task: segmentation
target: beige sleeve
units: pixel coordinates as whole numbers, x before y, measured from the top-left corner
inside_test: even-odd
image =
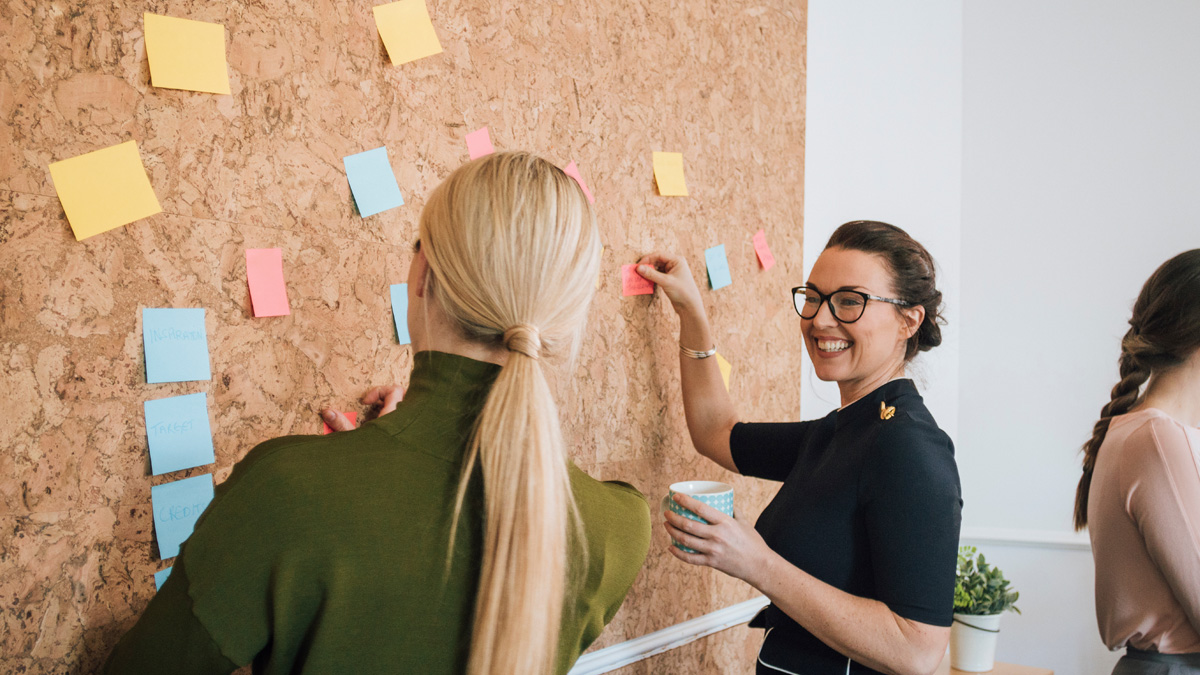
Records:
[[[1148,441],[1142,452],[1130,453],[1122,469],[1127,511],[1143,537],[1148,553],[1167,582],[1194,629],[1200,632],[1200,469],[1193,440],[1182,426],[1167,419],[1157,419],[1147,425]]]

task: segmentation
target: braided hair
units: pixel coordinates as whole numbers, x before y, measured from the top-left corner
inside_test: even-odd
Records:
[[[1077,487],[1074,522],[1077,531],[1086,527],[1090,485],[1098,453],[1108,431],[1112,418],[1129,412],[1139,399],[1142,387],[1152,376],[1181,364],[1200,346],[1200,312],[1192,311],[1200,294],[1200,248],[1177,255],[1160,266],[1145,283],[1133,307],[1128,330],[1122,340],[1118,364],[1120,380],[1112,389],[1109,402],[1104,405],[1091,437],[1083,446],[1082,476]]]

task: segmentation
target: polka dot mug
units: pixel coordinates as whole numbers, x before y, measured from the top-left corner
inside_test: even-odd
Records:
[[[734,488],[728,484],[712,481],[685,481],[672,484],[669,488],[669,494],[663,498],[661,506],[662,511],[668,510],[692,520],[704,523],[708,522],[691,511],[678,504],[672,497],[677,493],[682,493],[700,501],[732,517],[733,511]],[[694,549],[688,548],[672,538],[672,543],[681,550],[688,553],[697,553]]]

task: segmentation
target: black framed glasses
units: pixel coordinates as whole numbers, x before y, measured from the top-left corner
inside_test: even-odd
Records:
[[[913,304],[899,299],[881,297],[854,290],[839,290],[825,295],[813,286],[799,286],[792,289],[794,307],[800,318],[808,320],[813,319],[818,313],[822,304],[828,302],[833,317],[841,323],[852,323],[860,319],[869,300],[873,300],[888,303],[902,307],[909,307]]]

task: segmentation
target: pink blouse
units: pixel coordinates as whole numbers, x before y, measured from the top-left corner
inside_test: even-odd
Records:
[[[1097,618],[1102,639],[1111,650],[1126,647],[1165,653],[1200,653],[1200,457],[1200,430],[1177,422],[1160,410],[1150,408],[1115,417],[1098,454],[1089,496],[1088,519],[1095,566],[1095,589]]]

